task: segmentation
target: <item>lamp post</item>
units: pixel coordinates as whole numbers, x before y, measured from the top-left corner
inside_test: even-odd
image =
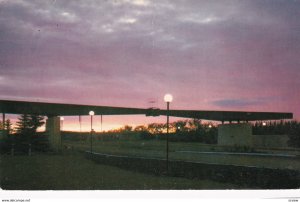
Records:
[[[164,96],[164,100],[167,104],[167,130],[166,145],[166,165],[167,171],[168,173],[168,169],[169,153],[169,106],[173,99],[173,96],[171,94],[167,94]]]
[[[92,139],[93,125],[93,116],[95,115],[94,111],[90,111],[89,113],[91,120],[91,124],[90,139],[90,151],[92,154]]]

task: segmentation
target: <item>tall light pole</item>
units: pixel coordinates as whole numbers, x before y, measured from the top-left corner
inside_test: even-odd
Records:
[[[166,144],[166,166],[168,172],[168,168],[169,154],[169,106],[173,99],[173,96],[171,94],[167,94],[164,96],[164,100],[167,104],[167,136],[166,141],[167,139]]]
[[[90,139],[90,151],[92,154],[92,140],[93,126],[93,116],[95,115],[94,111],[90,111],[89,113],[91,120],[91,124]]]

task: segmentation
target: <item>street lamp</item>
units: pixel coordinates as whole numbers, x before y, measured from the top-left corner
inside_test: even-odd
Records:
[[[92,154],[92,138],[93,126],[92,128],[93,124],[93,116],[95,115],[94,111],[90,111],[89,113],[91,120],[91,124],[90,139],[90,151]]]
[[[168,168],[169,154],[169,106],[171,101],[172,103],[173,97],[171,94],[167,94],[164,96],[164,100],[167,104],[167,136],[166,140],[167,138],[166,145],[166,166],[168,172]]]

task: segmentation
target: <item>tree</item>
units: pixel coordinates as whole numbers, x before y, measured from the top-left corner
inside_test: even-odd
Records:
[[[134,129],[135,132],[147,131],[147,128],[143,125],[138,125],[140,126],[136,126]]]
[[[151,123],[150,125],[149,123],[147,130],[148,128],[148,131],[152,134],[160,134],[162,133],[164,128],[164,124],[158,123]]]
[[[0,121],[0,130],[4,132],[4,134],[9,135],[11,133],[12,129],[12,124],[10,120],[11,119],[6,119],[8,120],[5,120],[4,124],[3,121]]]
[[[7,119],[4,124],[4,128],[7,132],[7,134],[10,134],[12,131],[12,124],[10,120],[11,119]]]
[[[17,133],[23,137],[26,141],[31,142],[32,138],[36,133],[36,130],[40,127],[46,122],[42,121],[44,120],[44,117],[43,116],[35,115],[22,114],[18,119],[17,123],[15,124],[17,125],[16,129]]]
[[[44,119],[44,117],[43,116],[35,115],[30,115],[30,126],[31,126],[33,131],[34,131],[35,134],[36,132],[37,129],[45,124]]]
[[[126,125],[125,125],[123,129],[125,133],[126,132],[131,132],[133,128],[132,126]]]
[[[200,127],[201,129],[201,120],[197,119],[193,119],[189,121],[188,122],[188,126],[190,130],[195,131],[199,129]]]
[[[289,127],[288,136],[289,136],[289,140],[288,142],[289,146],[296,147],[296,148],[300,148],[300,123],[295,121],[291,121],[293,122],[288,123]]]
[[[179,120],[179,121],[171,123],[171,126],[174,127],[176,132],[186,132],[188,128],[186,127],[187,125],[187,120]]]

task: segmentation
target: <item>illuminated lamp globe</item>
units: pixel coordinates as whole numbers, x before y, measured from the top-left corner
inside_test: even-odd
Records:
[[[167,102],[172,102],[173,98],[174,97],[170,94],[166,94],[164,97],[164,101]]]
[[[90,111],[89,114],[90,116],[94,116],[95,115],[94,111]]]
[[[60,117],[60,120],[63,121],[64,119],[64,117]]]

